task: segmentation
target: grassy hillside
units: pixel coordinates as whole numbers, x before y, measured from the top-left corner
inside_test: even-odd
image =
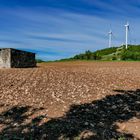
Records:
[[[135,46],[137,45],[132,45],[134,46],[129,46],[127,50],[124,49],[121,55],[123,61],[124,60],[140,60],[140,45]]]
[[[98,50],[94,52],[89,51],[89,50],[84,53],[76,55],[73,57],[68,59],[64,59],[60,61],[76,60],[140,60],[140,45],[129,45],[127,50],[126,48],[125,50],[125,46],[115,47],[107,48],[100,50]]]

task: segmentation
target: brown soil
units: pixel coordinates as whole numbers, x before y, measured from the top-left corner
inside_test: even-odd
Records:
[[[39,64],[37,68],[19,69],[0,69],[0,139],[4,138],[27,139],[31,137],[34,139],[48,139],[52,140],[63,139],[94,139],[101,140],[136,139],[140,139],[140,66],[140,62],[60,62],[58,63],[53,63]]]

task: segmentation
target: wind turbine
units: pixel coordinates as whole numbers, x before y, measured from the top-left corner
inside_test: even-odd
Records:
[[[109,49],[111,47],[112,43],[112,36],[113,34],[111,30],[108,32],[109,38]]]
[[[128,35],[129,27],[129,23],[127,22],[126,26],[125,24],[126,32],[126,50],[128,47]]]

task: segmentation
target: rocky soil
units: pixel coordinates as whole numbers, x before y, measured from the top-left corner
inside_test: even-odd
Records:
[[[58,63],[53,63],[39,64],[37,68],[19,69],[0,69],[0,139],[6,138],[17,139],[36,139],[53,140],[62,139],[66,140],[75,139],[107,140],[140,139],[140,66],[140,62],[60,62]]]

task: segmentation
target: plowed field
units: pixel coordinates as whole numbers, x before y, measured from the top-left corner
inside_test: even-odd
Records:
[[[60,62],[58,63],[49,63],[39,64],[37,68],[17,69],[0,69],[0,139],[6,138],[23,139],[55,140],[59,139],[61,140],[80,139],[103,140],[136,139],[136,140],[140,139],[140,66],[140,62]]]

